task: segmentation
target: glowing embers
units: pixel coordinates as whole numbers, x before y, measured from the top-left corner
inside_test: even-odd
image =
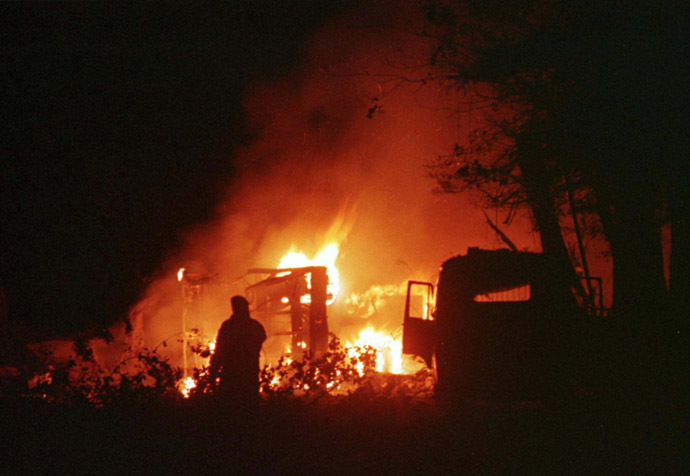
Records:
[[[326,266],[329,280],[327,287],[328,298],[326,304],[329,305],[335,301],[339,290],[339,273],[335,265],[336,260],[339,252],[338,244],[332,243],[322,247],[312,259],[307,258],[303,252],[299,252],[292,249],[281,258],[278,269],[299,268],[314,266]],[[308,292],[300,297],[300,302],[307,304],[311,302],[311,296]],[[307,285],[307,289],[311,289],[311,274],[306,274]],[[277,277],[289,275],[289,271],[284,273],[280,273],[276,275]],[[287,298],[283,298],[282,302],[287,304]]]
[[[214,339],[206,342],[206,344],[200,343],[194,345],[190,345],[190,349],[195,356],[197,361],[195,367],[195,377],[189,376],[182,379],[177,385],[177,387],[182,394],[184,398],[189,398],[192,390],[196,388],[198,383],[196,377],[203,379],[201,380],[208,378],[208,364],[212,355],[214,354],[216,345],[216,340]]]
[[[297,347],[303,350],[306,350],[307,346],[306,342],[302,341],[301,341],[296,344]]]

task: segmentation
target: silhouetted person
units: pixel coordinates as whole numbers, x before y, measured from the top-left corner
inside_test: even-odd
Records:
[[[250,317],[248,301],[241,296],[234,296],[231,300],[233,315],[223,322],[217,335],[215,351],[211,358],[210,365],[210,373],[211,381],[215,382],[217,377],[221,377],[216,391],[221,397],[236,408],[247,410],[254,408],[258,405],[259,393],[259,358],[262,345],[266,338],[265,330],[261,324]]]

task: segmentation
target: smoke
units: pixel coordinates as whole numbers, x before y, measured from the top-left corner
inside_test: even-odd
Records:
[[[186,267],[189,279],[208,280],[194,299],[194,313],[201,333],[213,338],[220,322],[229,314],[229,298],[250,283],[244,273],[252,267],[275,267],[283,254],[294,248],[310,256],[330,240],[340,244],[339,266],[342,294],[365,293],[374,285],[399,287],[406,279],[435,280],[440,263],[472,246],[498,246],[483,217],[463,196],[433,194],[434,183],[426,176],[424,165],[438,154],[446,153],[464,132],[471,118],[455,115],[451,107],[458,97],[436,85],[412,83],[392,77],[420,77],[430,46],[421,36],[409,33],[421,30],[421,19],[411,5],[403,8],[395,1],[389,8],[377,2],[378,9],[349,11],[325,24],[308,43],[303,60],[288,77],[268,78],[246,91],[244,105],[255,139],[229,159],[235,163],[239,173],[227,184],[227,196],[217,207],[215,220],[183,235],[179,251],[161,266],[159,279],[154,281],[131,313],[136,332],[149,346],[182,332],[181,315],[184,295],[176,276],[177,268]],[[395,308],[376,322],[395,328],[402,321],[402,308]],[[331,329],[338,329],[338,314],[329,310]],[[511,236],[523,247],[533,246],[529,238]]]

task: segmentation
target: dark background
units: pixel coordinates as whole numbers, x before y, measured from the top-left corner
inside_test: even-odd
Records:
[[[209,218],[222,192],[233,181],[232,149],[251,140],[252,132],[243,125],[242,92],[253,80],[287,74],[300,57],[306,39],[323,21],[344,8],[344,2],[292,1],[267,3],[244,1],[216,4],[175,5],[154,3],[139,5],[97,4],[0,4],[2,67],[2,153],[0,217],[0,286],[6,293],[10,323],[20,324],[43,334],[65,334],[96,325],[107,325],[124,316],[166,255],[173,251],[181,231]]]

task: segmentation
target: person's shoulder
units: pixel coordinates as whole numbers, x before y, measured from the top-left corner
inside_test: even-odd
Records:
[[[251,325],[255,327],[255,328],[259,328],[259,327],[263,329],[263,325],[257,320],[252,318],[250,321]]]
[[[228,318],[223,321],[220,326],[220,330],[226,329],[230,327],[232,325],[231,318]]]
[[[263,325],[258,321],[254,319],[252,319],[251,318],[250,323],[254,330],[258,331],[256,332],[261,332],[265,334],[265,330]]]

